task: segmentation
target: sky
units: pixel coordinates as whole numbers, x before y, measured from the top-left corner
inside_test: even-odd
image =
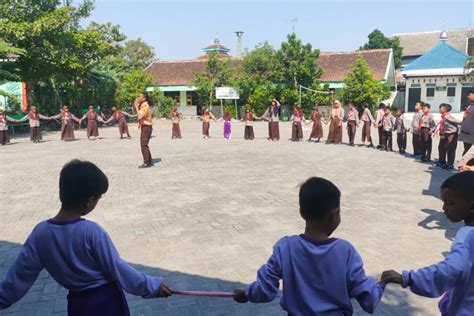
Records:
[[[377,27],[388,37],[398,33],[431,31],[445,29],[474,27],[474,0],[432,0],[428,1],[416,0],[378,0],[352,1],[346,0],[304,1],[300,0],[274,1],[263,0],[257,1],[242,0],[226,1],[190,1],[180,0],[176,1],[142,0],[133,1],[119,0],[96,0],[95,9],[89,19],[83,22],[95,21],[102,23],[109,22],[120,25],[128,39],[142,38],[146,42],[154,47],[157,58],[164,60],[192,59],[202,54],[201,49],[212,43],[216,37],[230,50],[231,55],[236,54],[237,40],[234,31],[243,31],[242,47],[250,50],[260,43],[267,41],[277,49],[288,34],[294,30],[298,37],[322,51],[339,51],[356,50],[367,41],[367,35]]]

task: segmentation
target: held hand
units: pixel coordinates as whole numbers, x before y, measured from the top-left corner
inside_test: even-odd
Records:
[[[172,295],[172,292],[170,288],[164,284],[163,283],[161,284],[156,296],[158,298],[164,297],[164,298],[168,297]]]
[[[387,270],[382,273],[381,282],[388,284],[391,283],[398,284],[402,284],[402,275],[399,273],[393,270]]]
[[[241,289],[235,289],[234,291],[234,295],[233,297],[234,301],[238,302],[239,303],[247,303],[248,301],[247,296],[246,298],[245,290]]]

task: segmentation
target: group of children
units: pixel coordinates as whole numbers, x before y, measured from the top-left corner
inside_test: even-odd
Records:
[[[472,315],[474,308],[474,194],[474,172],[467,171],[451,176],[441,186],[443,209],[448,219],[453,222],[464,222],[465,226],[459,230],[448,255],[439,263],[417,270],[408,270],[401,273],[391,270],[383,271],[380,283],[365,275],[362,259],[350,241],[331,237],[341,222],[341,192],[333,183],[325,179],[316,177],[310,178],[301,185],[299,193],[299,213],[306,223],[305,230],[301,234],[283,237],[275,245],[268,262],[258,270],[257,280],[244,289],[235,289],[234,300],[240,303],[251,302],[257,303],[270,302],[278,296],[281,279],[284,285],[280,306],[291,315],[353,315],[351,299],[355,298],[363,310],[372,313],[380,302],[386,284],[395,283],[421,296],[436,297],[443,295],[439,305],[442,315]],[[68,290],[68,315],[131,315],[123,291],[146,298],[167,297],[173,294],[172,289],[164,284],[161,277],[151,276],[138,272],[121,258],[107,232],[97,224],[83,217],[94,210],[101,198],[108,190],[108,179],[100,169],[90,162],[74,160],[65,165],[60,173],[59,192],[61,207],[57,215],[38,224],[27,239],[0,285],[0,309],[6,309],[23,297],[35,282],[41,270],[45,269],[60,284]]]
[[[77,118],[74,114],[70,112],[68,106],[63,106],[61,110],[57,115],[47,116],[41,114],[37,112],[36,106],[31,106],[29,111],[22,119],[14,119],[6,115],[0,108],[0,145],[4,145],[9,144],[10,140],[7,122],[20,123],[25,121],[29,121],[30,131],[30,140],[34,143],[38,143],[42,141],[42,135],[40,127],[40,120],[53,120],[58,119],[61,123],[61,140],[66,141],[70,141],[75,140],[74,127],[74,121],[80,124],[85,120],[87,120],[86,134],[88,139],[99,137],[98,122],[108,124],[113,121],[117,122],[121,140],[125,136],[131,138],[128,128],[126,117],[135,117],[138,115],[132,115],[122,110],[112,107],[112,115],[107,121],[99,114],[95,112],[93,106],[89,106],[88,110],[81,118]]]

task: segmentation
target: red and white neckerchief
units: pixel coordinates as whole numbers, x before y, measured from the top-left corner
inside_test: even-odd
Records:
[[[470,114],[471,108],[473,106],[471,103],[465,110],[463,117],[464,118],[468,115]]]
[[[426,114],[425,112],[420,121],[419,128],[420,129],[422,128],[427,117],[429,116],[430,112],[427,112]]]
[[[63,120],[66,125],[68,124],[71,117],[71,116],[70,112],[63,112]]]
[[[389,115],[384,115],[382,123],[382,126],[385,126],[387,121],[388,120],[390,115],[388,114]]]
[[[118,110],[116,110],[114,114],[114,116],[113,114],[115,120],[119,120],[122,116],[122,113]]]
[[[346,117],[347,121],[348,121],[352,118],[354,118],[355,121],[355,108],[353,108],[349,110]]]
[[[38,120],[39,118],[39,114],[31,111],[28,114],[29,118],[33,120]]]
[[[312,114],[312,121],[317,121],[318,119],[318,112],[314,111]]]
[[[450,113],[446,112],[441,115],[441,120],[439,124],[439,134],[442,135],[445,133],[445,117]]]

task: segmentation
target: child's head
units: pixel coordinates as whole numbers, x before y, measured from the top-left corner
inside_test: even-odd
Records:
[[[474,103],[474,89],[471,89],[468,94],[468,100],[470,103]]]
[[[322,224],[326,231],[325,232],[329,235],[340,225],[340,198],[341,194],[338,188],[331,182],[325,179],[317,177],[312,177],[307,180],[301,185],[299,195],[300,213],[303,219],[307,222],[312,222]]]
[[[93,111],[94,110],[94,106],[90,105],[88,108],[89,111]]]
[[[443,202],[443,210],[450,221],[455,222],[464,221],[473,224],[474,222],[474,171],[467,171],[453,175],[446,180],[441,186],[441,195]]]
[[[65,112],[69,111],[68,110],[68,106],[67,105],[63,105],[62,110]]]
[[[387,115],[391,113],[391,108],[389,106],[385,106],[384,110],[384,114]]]
[[[351,100],[349,103],[348,101],[348,105],[349,109],[353,109],[354,108],[354,104]]]
[[[30,111],[34,113],[36,112],[36,106],[32,105],[30,108]]]
[[[397,111],[397,116],[400,116],[404,114],[405,113],[404,109],[400,108],[398,108]]]
[[[368,102],[364,102],[363,104],[363,108],[365,109],[369,108],[369,103]]]
[[[383,103],[379,103],[379,107],[378,105],[379,110],[387,108],[385,107],[387,106]]]
[[[113,112],[117,111],[117,108],[115,106],[111,108],[112,113]]]
[[[60,174],[59,186],[60,192],[60,199],[62,203],[62,208],[68,210],[80,210],[81,215],[86,215],[94,209],[102,195],[108,190],[108,180],[104,173],[95,165],[89,161],[72,160],[63,167]]]
[[[440,113],[444,113],[449,112],[452,110],[452,106],[450,104],[442,103],[441,105],[440,103],[439,109]]]
[[[430,111],[430,104],[426,103],[425,102],[422,106],[422,110],[425,114],[426,113]]]

